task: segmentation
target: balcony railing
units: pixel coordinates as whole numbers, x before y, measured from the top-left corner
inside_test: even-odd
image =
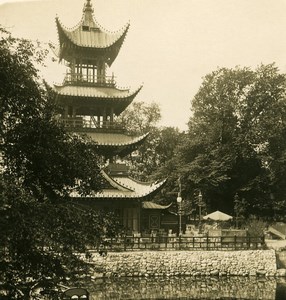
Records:
[[[119,124],[117,123],[108,121],[92,122],[83,118],[84,117],[77,117],[73,118],[62,118],[61,121],[67,129],[71,129],[73,131],[98,131],[117,132],[124,132],[125,128]]]
[[[93,86],[110,87],[114,87],[116,84],[114,76],[104,76],[90,75],[86,75],[75,73],[76,74],[68,73],[66,75],[63,83],[66,84],[70,85],[75,84],[79,84],[89,86]]]

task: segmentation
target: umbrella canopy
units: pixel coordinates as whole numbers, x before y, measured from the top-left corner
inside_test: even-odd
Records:
[[[204,220],[208,220],[208,219],[216,221],[227,221],[233,218],[233,217],[220,211],[216,211],[214,212],[209,214],[203,217]]]

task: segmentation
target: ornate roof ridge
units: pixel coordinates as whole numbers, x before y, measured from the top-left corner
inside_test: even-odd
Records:
[[[174,203],[171,203],[167,205],[163,205],[156,203],[155,203],[151,201],[146,201],[142,202],[142,208],[145,209],[167,209]]]
[[[154,184],[151,182],[143,182],[135,179],[128,175],[126,176],[115,176],[117,175],[113,176],[113,179],[117,182],[121,184],[121,185],[126,187],[128,188],[132,188],[130,187],[126,184],[127,183],[122,182],[122,178],[126,178],[130,180],[131,181],[135,182],[136,184],[150,187]]]
[[[162,185],[168,180],[166,179],[165,179],[161,181],[158,182],[158,181],[146,183],[140,181],[133,178],[129,176],[113,176],[113,178],[116,182],[120,183],[124,187],[132,189],[132,188],[127,185],[126,183],[122,182],[122,178],[126,178],[134,182],[139,185],[147,186],[153,189],[150,190],[153,191]]]
[[[103,199],[123,199],[121,198],[128,199],[142,199],[142,200],[158,190],[159,189],[166,183],[167,179],[164,180],[152,186],[148,189],[143,190],[143,191],[129,190],[126,187],[125,190],[120,189],[122,190],[117,189],[117,193],[109,189],[104,189],[100,192],[99,192],[85,196],[84,198]],[[71,197],[81,198],[81,196],[76,192],[75,192],[71,194]],[[106,179],[108,178],[113,184],[117,184],[116,183],[114,183],[113,179],[108,176]],[[120,187],[121,185],[118,184]]]
[[[151,181],[144,182],[139,180],[135,178],[133,178],[129,176],[130,179],[139,184],[148,185],[152,185],[155,183]],[[147,134],[146,135],[147,137]]]
[[[121,191],[130,191],[134,192],[134,190],[121,184],[116,181],[111,177],[103,170],[100,171],[100,172],[103,177],[110,183],[112,187],[119,189]]]

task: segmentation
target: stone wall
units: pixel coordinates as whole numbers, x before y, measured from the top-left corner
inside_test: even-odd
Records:
[[[109,252],[105,258],[97,254],[92,255],[91,263],[94,264],[94,277],[135,277],[142,276],[146,277],[153,276],[278,276],[276,261],[275,250],[249,250],[247,251],[163,251],[129,252],[123,252],[117,253],[113,252]]]

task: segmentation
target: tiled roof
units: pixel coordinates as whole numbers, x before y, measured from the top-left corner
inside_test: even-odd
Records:
[[[60,22],[58,18],[56,18],[56,22],[58,29],[59,35],[63,34],[74,44],[81,47],[98,48],[107,48],[111,46],[125,36],[129,28],[129,24],[128,24],[120,30],[116,32],[109,32],[105,31],[95,22],[89,26],[90,30],[86,31],[82,29],[83,24],[82,20],[75,28],[71,29],[65,28]],[[61,39],[61,35],[59,38]]]
[[[171,202],[169,205],[161,205],[150,201],[146,201],[142,203],[142,208],[145,209],[165,209],[169,208],[172,204]]]
[[[91,59],[100,56],[104,56],[109,67],[117,57],[126,35],[129,27],[129,23],[125,26],[116,32],[111,32],[105,29],[97,23],[93,16],[93,11],[91,3],[88,0],[85,4],[81,21],[73,28],[65,28],[60,22],[58,18],[56,18],[56,23],[58,31],[60,50],[58,54],[60,60],[63,58],[70,62],[71,57],[76,53],[81,57],[87,55]],[[109,51],[105,51],[106,48]]]
[[[110,183],[113,188],[105,189],[100,192],[87,196],[86,198],[100,199],[107,198],[112,198],[121,199],[123,198],[128,199],[132,199],[145,198],[157,191],[165,184],[166,180],[154,183],[148,184],[141,182],[135,180],[129,177],[113,177],[111,178],[108,174],[103,171],[101,171],[104,178]],[[74,193],[70,196],[78,198],[81,197],[76,193]]]
[[[133,136],[117,133],[109,133],[89,132],[84,132],[84,135],[85,134],[100,145],[113,146],[125,146],[134,144],[140,142],[148,136],[148,133],[141,136]]]
[[[57,94],[65,96],[74,96],[79,97],[94,98],[107,99],[105,98],[116,99],[125,99],[129,97],[134,96],[139,92],[142,87],[142,86],[137,89],[136,91],[132,92],[131,93],[129,89],[121,89],[110,87],[98,87],[80,86],[76,86],[66,85],[62,86],[58,85],[54,85],[54,89]]]

